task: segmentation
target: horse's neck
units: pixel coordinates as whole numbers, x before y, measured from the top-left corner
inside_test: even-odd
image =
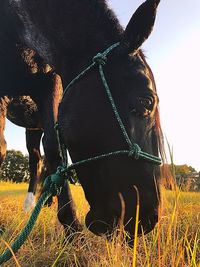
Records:
[[[114,14],[108,8],[105,0],[61,0],[57,1],[53,0],[35,1],[29,0],[12,1],[13,11],[18,15],[18,19],[22,21],[23,28],[20,21],[18,28],[20,28],[26,44],[35,50],[49,63],[55,66],[56,70],[63,76],[66,71],[71,72],[75,71],[75,65],[77,73],[77,65],[81,65],[83,61],[87,62],[97,52],[102,50],[120,39],[123,30]]]
[[[123,30],[117,19],[112,11],[108,9],[105,1],[99,0],[93,0],[92,2],[88,0],[69,0],[65,2],[65,10],[69,10],[65,18],[65,25],[63,25],[63,32],[65,36],[63,42],[66,49],[63,53],[66,53],[65,60],[66,66],[64,70],[66,73],[66,69],[71,68],[68,70],[72,72],[72,76],[78,72],[91,61],[92,57],[98,52],[103,50],[120,39]]]
[[[64,38],[67,38],[65,46],[67,46],[69,51],[68,54],[71,55],[71,50],[82,53],[90,50],[92,52],[101,48],[102,44],[110,44],[111,41],[117,41],[122,30],[122,29],[113,12],[106,5],[105,1],[99,0],[69,0],[63,2],[63,7],[60,4],[60,8],[62,8],[65,10],[64,15],[60,24],[64,23],[62,31],[67,36]]]
[[[51,0],[53,6],[50,7],[47,15],[52,17],[51,23],[53,24],[53,27],[58,29],[53,40],[51,39],[57,52],[55,61],[57,65],[63,72],[62,77],[65,76],[66,71],[71,72],[73,77],[81,68],[81,65],[85,65],[98,52],[109,46],[113,43],[119,41],[121,34],[123,30],[115,15],[108,7],[104,0],[63,0],[59,1],[59,5],[54,3],[57,1]],[[46,26],[50,36],[51,33],[51,27]],[[52,7],[57,5],[57,12]]]

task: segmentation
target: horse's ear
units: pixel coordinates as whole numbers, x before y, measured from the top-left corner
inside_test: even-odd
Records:
[[[133,15],[126,28],[121,42],[121,48],[126,50],[126,52],[130,53],[136,51],[149,36],[153,28],[155,20],[157,7],[160,1],[161,0],[146,0],[135,12]]]

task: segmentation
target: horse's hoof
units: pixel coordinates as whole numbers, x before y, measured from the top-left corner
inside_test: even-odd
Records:
[[[33,193],[32,192],[28,192],[25,199],[24,204],[24,208],[23,208],[25,212],[29,212],[31,209],[35,207],[35,197]]]
[[[79,223],[74,223],[69,226],[70,225],[64,225],[64,229],[65,241],[67,242],[71,242],[69,243],[73,242],[73,240],[79,239],[80,236],[83,230],[83,226],[78,222]]]
[[[64,226],[65,229],[69,228],[70,229],[72,230],[70,231],[77,232],[82,232],[83,231],[83,227],[78,220],[74,222],[68,226]]]

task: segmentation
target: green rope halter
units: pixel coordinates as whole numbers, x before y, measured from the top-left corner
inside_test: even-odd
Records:
[[[63,162],[63,166],[58,167],[57,172],[49,176],[45,179],[44,186],[44,192],[41,196],[34,209],[27,224],[20,234],[16,239],[10,248],[15,252],[20,248],[27,239],[35,223],[40,212],[42,207],[49,197],[52,196],[59,195],[62,188],[65,182],[70,176],[71,170],[76,169],[76,167],[92,162],[103,159],[125,155],[132,157],[137,160],[142,159],[154,164],[159,165],[162,163],[161,159],[158,157],[148,153],[142,151],[138,144],[132,143],[128,135],[117,109],[108,84],[106,80],[103,68],[107,62],[107,55],[115,48],[120,45],[117,43],[111,46],[102,53],[98,53],[93,59],[92,65],[90,65],[75,78],[70,82],[64,91],[62,100],[68,90],[68,89],[85,75],[93,68],[98,65],[99,69],[99,73],[107,95],[111,105],[113,111],[123,135],[128,145],[129,149],[116,151],[88,158],[74,163],[68,166],[67,154],[67,150],[61,138],[58,126],[58,124],[55,124],[55,128],[57,135],[61,157]],[[7,249],[0,257],[0,265],[5,262],[9,260],[12,256],[11,250]]]
[[[96,66],[98,66],[101,79],[115,116],[127,144],[128,144],[129,150],[123,150],[115,151],[108,153],[88,158],[72,164],[69,167],[66,161],[67,157],[67,149],[61,141],[59,131],[58,124],[54,125],[57,132],[58,137],[59,145],[61,149],[61,154],[63,161],[63,163],[66,167],[66,172],[69,168],[69,170],[74,169],[78,166],[94,161],[107,158],[114,157],[122,155],[126,155],[133,158],[137,160],[142,159],[150,162],[159,166],[162,162],[160,158],[151,154],[142,151],[139,145],[135,143],[132,143],[128,135],[124,125],[118,111],[113,98],[108,84],[105,76],[104,69],[103,69],[107,62],[107,55],[114,49],[119,46],[119,42],[112,45],[102,53],[98,53],[97,55],[93,57],[92,64],[90,65],[72,80],[65,89],[63,95],[62,102],[64,97],[66,93],[70,88],[93,68]]]

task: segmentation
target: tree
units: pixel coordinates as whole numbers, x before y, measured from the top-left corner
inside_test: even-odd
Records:
[[[196,172],[196,170],[192,167],[185,164],[183,165],[174,165],[175,169],[176,176],[177,175],[182,175],[187,174],[185,175],[192,173],[192,172]]]
[[[28,181],[30,176],[29,169],[29,161],[28,156],[24,156],[21,151],[11,150],[9,150],[8,149],[6,158],[1,167],[0,174],[0,179],[3,180],[10,180],[14,182],[17,182]]]
[[[200,173],[199,173],[191,166],[186,165],[188,164],[178,165],[164,164],[161,168],[162,182],[165,186],[166,188],[171,189],[174,187],[174,184],[178,185],[183,191],[200,191]]]

